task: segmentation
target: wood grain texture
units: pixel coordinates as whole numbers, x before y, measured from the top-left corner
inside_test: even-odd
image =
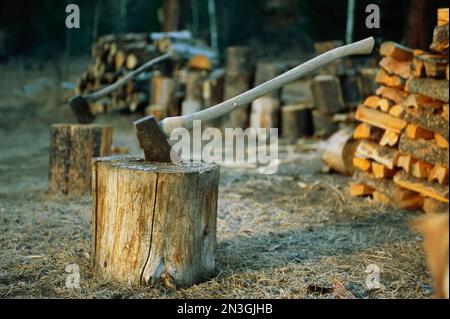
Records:
[[[93,226],[92,230],[93,244],[93,268],[99,278],[125,284],[140,285],[160,283],[169,288],[187,287],[210,278],[215,274],[218,261],[216,234],[216,222],[219,166],[200,163],[186,163],[179,165],[168,163],[151,163],[132,157],[117,157],[115,158],[98,158],[93,161]]]

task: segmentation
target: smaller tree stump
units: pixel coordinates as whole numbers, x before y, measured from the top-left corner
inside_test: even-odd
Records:
[[[217,165],[201,163],[185,163],[176,165],[172,163],[151,163],[134,157],[106,157],[93,160],[93,226],[92,230],[93,246],[93,268],[99,278],[125,284],[140,285],[159,282],[169,288],[187,287],[210,278],[216,274],[217,257],[216,222],[219,170]]]
[[[55,124],[51,126],[50,135],[49,166],[49,184],[51,193],[76,194],[88,193],[91,189],[91,159],[100,156],[107,156],[111,154],[112,134],[112,127],[90,124]]]

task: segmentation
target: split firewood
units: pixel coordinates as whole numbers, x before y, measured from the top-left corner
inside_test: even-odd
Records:
[[[383,131],[380,129],[376,127],[370,125],[366,123],[360,123],[355,129],[353,134],[353,138],[356,139],[366,139],[375,141],[379,141],[383,135]]]
[[[320,75],[315,77],[313,82],[311,84],[311,90],[314,98],[316,109],[324,114],[333,114],[341,111],[345,109],[345,106],[341,86],[339,80],[336,76],[330,75]]]
[[[353,197],[366,196],[371,195],[374,191],[375,190],[371,187],[367,185],[363,184],[351,184],[349,187],[350,195]]]
[[[392,75],[396,75],[404,79],[406,79],[410,77],[411,69],[411,62],[408,61],[400,62],[396,60],[391,57],[385,57],[380,61],[379,65],[386,71],[390,74]]]
[[[391,100],[397,104],[402,103],[404,100],[408,95],[408,93],[404,91],[384,86],[382,86],[377,89],[376,94],[383,97],[388,99]]]
[[[437,11],[437,25],[439,26],[443,26],[449,24],[449,8],[439,8]]]
[[[440,184],[444,184],[448,185],[448,179],[449,171],[447,166],[441,165],[435,165],[430,171],[428,176],[428,180],[431,182],[432,181],[436,181]]]
[[[449,24],[445,24],[447,25],[437,26],[435,27],[433,35],[433,41],[430,47],[431,50],[439,52],[444,52],[448,53],[449,43]]]
[[[420,108],[440,109],[442,108],[444,104],[443,102],[423,95],[417,94],[410,94],[403,103],[403,106],[407,108],[409,107]]]
[[[445,120],[444,116],[438,115],[440,114],[435,114],[433,110],[425,109],[408,109],[402,114],[401,118],[406,122],[411,124],[415,124],[427,130],[436,132],[442,135],[447,141],[449,137],[449,122]]]
[[[448,151],[444,149],[438,148],[433,140],[429,140],[419,139],[413,140],[407,137],[406,134],[402,134],[400,138],[399,145],[398,149],[401,153],[412,154],[416,159],[424,161],[429,163],[436,164],[448,165],[449,161],[449,155]]]
[[[433,198],[446,203],[449,203],[449,189],[447,185],[441,185],[429,182],[423,179],[420,179],[409,175],[402,171],[399,171],[393,178],[395,183],[401,187],[417,192],[425,196]]]
[[[378,104],[378,108],[382,111],[388,113],[391,107],[392,105],[393,107],[393,103],[392,103],[387,99],[383,98],[379,100]]]
[[[443,118],[444,118],[447,123],[449,122],[449,104],[445,104],[443,107],[442,114],[441,114]]]
[[[384,69],[380,69],[380,70],[377,75],[375,81],[380,84],[385,85],[385,86],[399,89],[403,89],[405,82],[401,77],[394,75],[389,75]]]
[[[380,201],[384,203],[400,209],[406,209],[417,210],[423,208],[424,198],[415,192],[399,187],[391,179],[377,179],[372,175],[365,173],[355,173],[354,183],[365,185],[373,189],[372,195],[376,201]]]
[[[358,157],[375,160],[375,161],[384,165],[389,169],[393,169],[396,167],[399,153],[395,149],[379,145],[379,144],[368,141],[362,141],[356,149],[355,155]]]
[[[382,129],[389,130],[399,134],[407,126],[407,122],[397,117],[390,115],[386,113],[362,106],[358,107],[355,118],[358,120],[364,122]]]
[[[397,167],[402,168],[405,172],[410,173],[412,169],[412,167],[417,160],[414,159],[411,155],[407,154],[400,154],[398,157],[397,163]]]
[[[294,141],[303,136],[312,136],[314,132],[312,113],[311,105],[305,104],[298,104],[294,105],[284,105],[281,109],[282,131],[282,136],[288,140]]]
[[[394,146],[398,143],[399,139],[399,134],[398,134],[395,132],[388,130],[386,130],[383,135],[379,143],[383,146]]]
[[[431,131],[422,128],[415,124],[408,124],[405,131],[408,138],[413,139],[420,139],[418,138],[425,139],[434,139],[435,133]]]
[[[449,144],[448,140],[444,138],[441,134],[438,133],[434,133],[434,137],[437,147],[449,150]]]
[[[385,166],[382,164],[376,162],[372,162],[371,165],[371,170],[375,178],[391,178],[395,175],[396,171],[396,169],[389,169]]]
[[[407,81],[405,87],[407,92],[412,93],[420,94],[442,101],[449,103],[449,81],[447,80],[432,79],[424,78],[414,78]]]
[[[449,63],[448,57],[442,55],[430,54],[424,54],[415,56],[412,64],[413,74],[416,77],[442,78],[444,78],[446,74],[446,69]]]
[[[356,169],[353,165],[353,160],[355,153],[355,151],[359,144],[359,141],[352,139],[352,132],[346,129],[342,129],[331,136],[327,141],[327,145],[322,155],[322,159],[327,166],[336,171],[345,175],[352,175]]]
[[[423,178],[428,179],[429,176],[432,169],[433,169],[434,165],[431,164],[426,162],[420,161],[416,161],[412,166],[411,174],[415,177],[419,178]]]
[[[389,41],[381,44],[380,51],[381,56],[391,57],[391,58],[401,62],[407,61],[411,61],[413,57],[413,50],[394,42]]]
[[[353,161],[352,162],[354,167],[361,171],[365,172],[369,172],[371,169],[372,165],[370,161],[370,160],[364,158],[358,157],[353,157]]]
[[[402,104],[397,104],[390,108],[388,113],[393,116],[397,117],[401,117],[405,109]]]

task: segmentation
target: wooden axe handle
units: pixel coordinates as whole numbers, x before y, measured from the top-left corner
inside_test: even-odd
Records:
[[[147,62],[135,70],[129,73],[125,76],[116,82],[96,92],[86,95],[85,99],[90,102],[93,102],[105,96],[118,89],[142,72],[146,70],[160,62],[172,56],[174,54],[171,52],[169,52],[153,59]]]
[[[159,123],[160,130],[169,138],[170,132],[177,127],[181,127],[189,129],[193,127],[193,120],[209,121],[230,113],[231,111],[240,106],[249,104],[254,100],[267,94],[272,91],[280,88],[288,83],[308,74],[340,58],[351,55],[359,55],[370,54],[374,47],[375,42],[373,36],[363,40],[333,49],[318,56],[256,87],[221,103],[206,109],[198,112],[175,117],[170,117],[163,120]]]

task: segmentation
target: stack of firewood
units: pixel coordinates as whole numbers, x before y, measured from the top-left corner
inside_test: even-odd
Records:
[[[434,31],[433,42],[430,47],[431,52],[425,52],[408,48],[392,42],[386,42],[381,45],[380,52],[382,58],[379,64],[380,68],[375,81],[380,85],[375,94],[365,99],[363,105],[359,106],[356,113],[356,119],[361,122],[354,131],[354,138],[360,142],[354,154],[353,163],[357,171],[350,187],[350,191],[353,196],[372,196],[376,200],[401,208],[424,209],[429,212],[448,208],[449,196],[448,175],[449,153],[449,70],[448,53],[449,39],[448,32],[449,28],[448,9],[439,9],[438,14],[438,24]]]
[[[92,48],[92,63],[81,77],[77,87],[77,93],[81,94],[96,91],[107,85],[115,82],[122,77],[129,71],[135,69],[147,61],[160,54],[147,33],[129,33],[127,34],[110,34],[102,36],[95,42]],[[100,101],[93,103],[93,111],[101,113],[109,109],[115,109],[128,108],[132,111],[137,109],[139,105],[143,105],[148,103],[149,95],[148,88],[149,73],[145,73],[139,77]]]

